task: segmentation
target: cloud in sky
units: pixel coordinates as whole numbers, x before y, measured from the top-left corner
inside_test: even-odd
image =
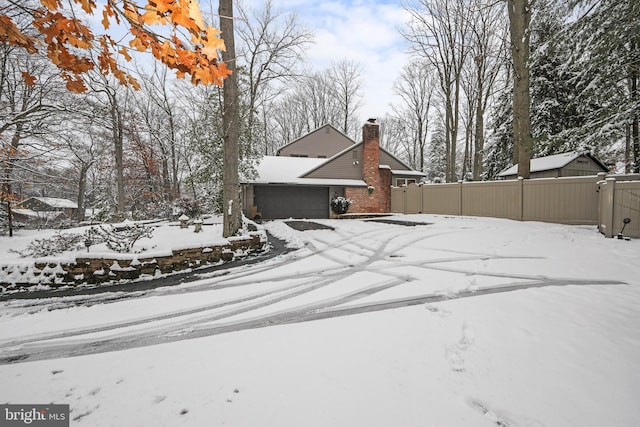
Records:
[[[408,60],[405,41],[397,29],[403,27],[408,18],[399,1],[367,0],[312,2],[305,0],[272,0],[274,8],[284,13],[295,12],[299,17],[301,22],[313,30],[315,43],[306,50],[308,66],[318,71],[328,68],[332,61],[351,60],[361,65],[364,79],[361,119],[372,117],[380,117],[389,110],[389,105],[393,97],[392,85]],[[263,0],[245,0],[245,4],[258,8],[262,7]]]

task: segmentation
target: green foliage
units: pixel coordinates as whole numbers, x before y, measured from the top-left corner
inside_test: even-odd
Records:
[[[348,198],[341,196],[337,196],[332,199],[330,203],[331,210],[336,214],[340,215],[346,213],[352,204],[352,200]]]
[[[512,164],[513,154],[512,104],[512,97],[510,91],[504,91],[498,100],[498,105],[494,110],[491,119],[491,124],[493,131],[488,141],[487,147],[485,148],[484,165],[483,169],[484,171],[483,180],[494,180],[500,172]]]
[[[540,155],[573,150],[590,151],[605,161],[609,157],[620,157],[621,153],[616,151],[625,137],[625,126],[637,118],[637,112],[640,107],[640,98],[637,92],[633,93],[631,82],[634,74],[637,82],[640,59],[640,2],[633,0],[607,0],[599,1],[586,0],[573,2],[579,6],[567,11],[562,2],[543,2],[548,8],[538,21],[537,30],[539,34],[533,55],[532,80],[533,132],[537,142],[536,153]]]
[[[445,135],[443,126],[439,123],[433,134],[429,145],[427,157],[427,164],[426,177],[428,181],[435,182],[440,180],[445,181],[446,171],[445,146]]]

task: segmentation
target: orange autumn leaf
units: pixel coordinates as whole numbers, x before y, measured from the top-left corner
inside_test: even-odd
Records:
[[[184,65],[188,68],[193,68],[195,64],[195,54],[192,52],[182,49],[177,49],[176,52],[177,57],[180,63]]]
[[[198,0],[105,0],[101,13],[101,25],[107,31],[113,22],[127,26],[131,36],[126,47],[109,37],[108,33],[94,35],[90,28],[77,17],[85,14],[93,15],[96,11],[97,0],[39,0],[39,4],[25,12],[28,20],[26,27],[18,27],[4,9],[0,11],[0,43],[5,43],[25,49],[29,53],[36,53],[40,44],[50,61],[63,71],[61,75],[70,91],[79,92],[87,90],[81,79],[83,74],[96,67],[103,73],[114,75],[120,83],[135,88],[140,86],[136,80],[117,64],[118,55],[129,62],[132,58],[129,49],[149,53],[175,72],[180,79],[188,75],[195,84],[221,84],[229,72],[223,63],[217,64],[218,52],[225,48],[218,29],[205,26]],[[35,83],[34,77],[23,73],[24,82]],[[101,46],[99,54],[93,56],[89,51],[97,45]],[[33,28],[37,35],[28,34],[22,28]],[[165,26],[168,30],[156,31],[155,26]]]
[[[164,14],[172,10],[173,6],[174,0],[150,0],[148,5],[158,11],[158,13],[163,14]]]
[[[60,1],[58,0],[40,0],[40,3],[46,8],[52,11],[54,11],[60,8],[61,6]]]
[[[34,86],[37,79],[36,78],[36,77],[25,71],[23,71],[22,74],[23,81],[29,86]]]
[[[35,44],[35,39],[23,33],[8,16],[0,14],[0,40],[4,42],[24,48],[30,53],[35,53],[37,50]]]
[[[217,58],[217,52],[225,49],[224,41],[216,37],[207,37],[207,40],[203,46],[202,51],[207,57],[212,59]]]
[[[82,38],[78,38],[71,36],[67,37],[67,42],[71,45],[75,47],[83,49],[87,49],[91,47],[91,43],[86,39]]]
[[[199,29],[203,30],[206,28],[199,5],[197,1],[191,0],[188,5],[189,15]]]
[[[102,14],[103,14],[103,18],[101,22],[102,26],[106,29],[109,29],[110,24],[109,17],[109,13],[107,9],[108,5],[104,8]]]
[[[62,73],[62,78],[66,81],[66,85],[67,89],[71,92],[77,93],[81,93],[85,92],[87,88],[83,82],[79,77],[75,77],[66,73]]]
[[[127,84],[127,80],[126,75],[123,71],[119,69],[114,69],[116,70],[112,70],[114,76],[122,85],[126,85]]]
[[[128,84],[135,90],[140,90],[140,84],[133,76],[129,75],[127,77]]]
[[[151,25],[162,25],[166,24],[167,20],[167,19],[160,14],[154,10],[148,10],[142,15],[142,19],[146,24]]]
[[[80,1],[82,8],[86,13],[91,14],[92,14],[96,6],[95,2],[92,0],[78,0],[76,1]]]
[[[128,60],[128,62],[132,60],[132,57],[128,54],[128,50],[124,47],[122,47],[118,52],[124,57],[127,62]]]
[[[140,38],[136,37],[129,41],[130,48],[131,47],[141,52],[142,52],[146,51],[147,47],[142,41]]]

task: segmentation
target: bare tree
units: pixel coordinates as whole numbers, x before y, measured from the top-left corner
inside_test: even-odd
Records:
[[[298,16],[292,13],[285,15],[274,10],[272,0],[265,0],[263,8],[259,10],[251,11],[242,6],[238,7],[238,25],[236,29],[241,46],[239,57],[243,59],[243,72],[247,74],[248,84],[248,117],[246,121],[249,143],[253,144],[254,128],[261,109],[265,115],[269,103],[280,94],[283,88],[281,84],[299,75],[298,68],[303,59],[306,46],[312,42],[313,33],[299,22]],[[263,119],[263,127],[266,127],[267,121]],[[263,128],[263,135],[267,133]]]
[[[394,106],[395,116],[406,118],[405,124],[408,128],[408,150],[415,154],[409,157],[414,159],[411,166],[419,170],[424,171],[425,152],[429,127],[429,117],[433,94],[436,84],[432,76],[432,70],[429,64],[419,60],[410,62],[404,69],[398,80],[393,84],[394,91],[402,101],[401,106]]]
[[[363,85],[360,65],[346,60],[333,63],[329,69],[304,75],[296,78],[290,90],[277,99],[272,108],[271,118],[275,132],[274,141],[270,146],[281,146],[297,138],[326,124],[330,124],[354,139],[358,137],[359,119],[357,115],[361,100],[360,92]]]
[[[240,123],[237,66],[235,46],[233,0],[219,0],[220,28],[226,49],[222,54],[222,58],[232,73],[225,79],[223,89],[223,120],[224,150],[223,185],[223,237],[235,236],[242,226],[239,175],[239,149]]]
[[[29,160],[38,158],[38,154],[51,148],[35,143],[40,137],[50,132],[51,128],[57,125],[56,115],[64,110],[62,104],[67,96],[57,75],[48,62],[37,55],[31,55],[5,43],[0,43],[0,153],[2,162],[0,200],[6,204],[9,227],[9,236],[13,235],[11,207],[14,198],[12,186],[14,182],[13,174],[16,168],[28,167]],[[34,85],[25,84],[23,73],[41,76]],[[39,145],[31,150],[22,150],[28,145]]]
[[[507,6],[509,21],[511,47],[514,75],[513,100],[513,112],[514,164],[518,164],[518,175],[526,179],[530,178],[530,160],[533,149],[533,143],[531,135],[530,108],[530,81],[529,58],[530,36],[529,26],[531,21],[532,9],[535,0],[507,0]]]
[[[466,63],[465,80],[465,90],[467,101],[468,112],[466,141],[468,146],[465,150],[465,166],[469,165],[474,180],[480,180],[483,174],[483,168],[485,132],[485,115],[491,99],[494,94],[495,81],[504,69],[506,47],[507,21],[502,4],[489,0],[472,0],[469,6],[467,19],[470,25],[469,50],[469,56]]]
[[[156,64],[151,75],[144,75],[141,71],[141,88],[136,97],[136,106],[144,122],[145,132],[153,143],[161,152],[162,179],[163,183],[165,200],[171,202],[180,196],[179,173],[179,152],[178,148],[180,133],[180,121],[179,112],[170,85],[167,68]]]
[[[420,161],[419,147],[415,144],[414,119],[408,110],[399,110],[392,114],[388,114],[379,120],[380,126],[380,143],[383,148],[392,153],[411,167],[415,169],[419,169]]]
[[[453,2],[446,0],[420,0],[417,6],[410,6],[406,8],[411,18],[404,36],[411,44],[412,50],[426,60],[437,71],[440,93],[445,111],[445,140],[446,162],[447,167],[446,180],[450,182],[457,180],[456,167],[456,155],[460,115],[460,101],[462,94],[461,84],[462,70],[468,53],[469,21],[464,17],[467,12],[465,2]]]
[[[120,85],[113,79],[98,72],[90,72],[84,83],[91,89],[87,94],[86,102],[93,108],[92,114],[96,115],[101,126],[108,131],[110,140],[114,151],[114,157],[116,180],[116,210],[120,219],[124,218],[126,213],[125,183],[124,170],[124,150],[126,122],[130,107],[131,91],[127,88]]]
[[[78,208],[76,218],[77,222],[85,219],[86,204],[85,200],[88,187],[88,180],[89,170],[96,164],[98,157],[102,155],[104,151],[104,147],[103,143],[91,130],[92,126],[91,121],[95,118],[85,115],[78,115],[74,118],[70,118],[66,123],[67,127],[56,135],[58,139],[64,144],[65,148],[64,152],[67,156],[67,160],[71,163],[77,174],[77,202]]]
[[[361,91],[364,85],[362,77],[362,67],[358,63],[348,60],[341,60],[332,64],[328,72],[328,81],[330,84],[330,92],[336,101],[341,114],[340,129],[347,135],[351,134],[350,130],[352,124],[357,118],[356,114],[361,104]]]

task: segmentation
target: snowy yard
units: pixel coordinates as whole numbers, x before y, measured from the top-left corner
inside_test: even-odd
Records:
[[[359,220],[322,220],[335,230],[295,231],[279,220],[264,225],[272,234],[288,241],[296,250],[263,262],[202,275],[196,282],[134,294],[118,300],[99,294],[76,305],[77,297],[0,302],[0,403],[54,403],[71,405],[71,426],[449,426],[588,427],[640,425],[640,266],[640,241],[605,239],[592,227],[516,222],[510,220],[413,215],[393,217],[426,225],[406,226]]]

